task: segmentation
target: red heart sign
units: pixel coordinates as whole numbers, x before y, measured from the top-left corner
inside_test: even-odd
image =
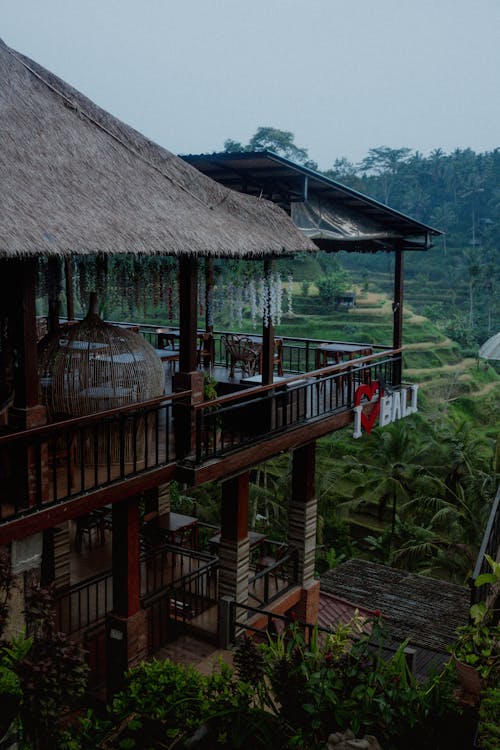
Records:
[[[361,411],[361,424],[368,435],[371,431],[380,411],[380,399],[383,395],[383,390],[378,381],[375,381],[370,384],[363,384],[358,387],[355,393],[354,400],[354,405],[359,406],[364,395],[371,401],[378,391],[379,399],[375,404],[369,416],[367,416]]]

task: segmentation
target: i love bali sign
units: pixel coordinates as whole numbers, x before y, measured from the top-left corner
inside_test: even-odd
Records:
[[[385,394],[382,386],[377,380],[369,384],[362,384],[356,390],[354,398],[354,427],[353,438],[360,438],[364,430],[368,435],[376,423],[382,427],[413,414],[418,411],[417,404],[418,386],[414,384],[393,390],[389,393]],[[364,406],[374,403],[369,415],[363,412]]]

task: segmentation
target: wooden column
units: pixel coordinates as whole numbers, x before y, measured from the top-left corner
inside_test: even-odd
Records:
[[[106,627],[107,643],[107,665],[108,689],[112,694],[123,686],[125,671],[146,656],[148,639],[146,611],[141,608],[140,593],[140,518],[139,507],[140,497],[135,496],[122,501],[113,505],[112,516],[113,539],[112,548],[113,576],[113,610],[107,617]]]
[[[398,248],[395,252],[395,269],[394,288],[393,315],[393,348],[398,349],[402,347],[403,315],[404,275],[404,258],[403,251]],[[398,386],[401,382],[402,376],[402,362],[400,357],[394,363],[394,373],[393,384]]]
[[[66,311],[68,320],[74,320],[75,313],[74,312],[74,302],[73,279],[73,272],[72,257],[66,257],[64,262],[65,272],[65,284],[67,311]]]
[[[205,260],[205,330],[209,333],[213,333],[213,303],[214,269],[214,265],[213,258],[207,257]]]
[[[180,340],[180,350],[179,371],[186,373],[196,370],[197,321],[197,260],[195,256],[182,256],[180,260],[180,298],[179,302]]]
[[[293,450],[292,479],[292,488],[289,512],[289,523],[288,540],[290,545],[298,549],[298,569],[299,585],[306,586],[314,580],[314,573],[316,542],[317,510],[317,503],[315,495],[315,441]]]
[[[60,258],[56,256],[52,256],[48,259],[47,274],[48,300],[48,332],[52,333],[59,329],[60,305],[60,299],[62,275],[61,264]]]
[[[196,438],[196,425],[193,404],[203,402],[203,372],[196,369],[197,363],[197,262],[196,257],[184,256],[180,260],[180,351],[179,372],[174,375],[173,383],[174,391],[186,391],[190,394],[181,400],[177,399],[174,403],[174,417],[176,458],[181,459],[191,454],[194,450]]]
[[[273,321],[271,317],[270,300],[270,293],[268,290],[268,298],[266,301],[269,315],[264,315],[263,324],[262,362],[262,384],[266,385],[273,382],[274,361],[274,328]],[[264,274],[266,279],[270,279],[274,264],[272,260],[264,260]]]
[[[7,261],[2,268],[3,305],[7,309],[9,338],[12,343],[13,365],[13,381],[14,395],[13,404],[8,411],[8,427],[12,430],[24,430],[46,424],[46,408],[39,403],[39,393],[35,293],[36,274],[37,266],[35,258]],[[21,443],[14,447],[9,457],[12,476],[12,493],[17,496],[11,499],[19,509],[29,507],[40,503],[48,498],[48,474],[47,445],[43,443],[38,447]]]
[[[139,536],[140,530],[139,497],[133,497],[114,504],[112,510],[112,521],[113,535],[112,552],[113,574],[113,611],[121,616],[128,617],[135,614],[140,608],[140,570],[139,559],[140,549]]]
[[[246,603],[248,598],[249,556],[248,523],[249,483],[249,472],[245,472],[222,483],[221,525],[221,538],[219,548],[219,599],[224,596],[229,597],[240,603]]]
[[[45,420],[40,421],[38,375],[37,337],[35,295],[36,273],[36,259],[15,260],[8,262],[6,270],[8,276],[6,290],[10,335],[14,348],[14,420],[17,426],[26,428],[32,426],[32,416],[37,424],[42,424]],[[37,412],[36,417],[30,412]],[[18,412],[24,412],[24,416]]]
[[[202,364],[205,369],[209,368],[215,361],[215,346],[213,336],[213,299],[214,269],[213,258],[205,257],[205,332],[209,335],[201,348],[203,353],[203,359]]]

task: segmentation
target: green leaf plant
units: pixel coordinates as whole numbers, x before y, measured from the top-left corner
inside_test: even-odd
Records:
[[[494,622],[494,602],[498,595],[500,584],[500,563],[495,561],[491,556],[485,555],[492,571],[478,576],[474,583],[477,588],[489,583],[493,590],[489,603],[482,601],[471,606],[469,624],[458,628],[457,633],[458,637],[451,649],[453,656],[460,662],[476,669],[482,679],[488,684],[492,684],[500,679],[500,624]]]

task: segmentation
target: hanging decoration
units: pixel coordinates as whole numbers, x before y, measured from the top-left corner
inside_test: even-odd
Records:
[[[249,295],[250,312],[252,325],[253,328],[256,328],[257,310],[257,292],[255,280],[251,279],[248,287]]]
[[[232,329],[245,327],[245,318],[250,320],[251,326],[255,329],[263,323],[266,327],[271,319],[277,326],[282,321],[283,305],[287,305],[288,314],[292,311],[293,280],[290,274],[285,284],[279,272],[262,275],[262,262],[256,263],[228,261],[218,266],[217,279],[214,283],[213,302],[213,315],[220,326],[229,325]],[[283,299],[286,293],[286,303]]]
[[[85,314],[89,292],[97,288],[102,304],[101,313],[109,319],[151,322],[151,318],[165,324],[177,324],[179,314],[179,266],[177,258],[133,255],[124,256],[80,256],[76,258],[73,277],[75,288],[75,312],[77,316]],[[200,271],[197,282],[197,309],[200,319],[204,317],[210,326],[240,330],[256,329],[263,324],[268,326],[270,318],[276,324],[280,324],[284,308],[290,315],[292,311],[293,285],[291,274],[284,281],[278,271],[264,276],[262,270],[262,261],[219,260],[214,261],[213,287],[207,293],[205,286],[205,275]],[[39,265],[37,294],[45,301],[47,294],[47,263],[44,259]]]
[[[293,278],[290,272],[287,279],[287,313],[290,317],[293,313]]]

